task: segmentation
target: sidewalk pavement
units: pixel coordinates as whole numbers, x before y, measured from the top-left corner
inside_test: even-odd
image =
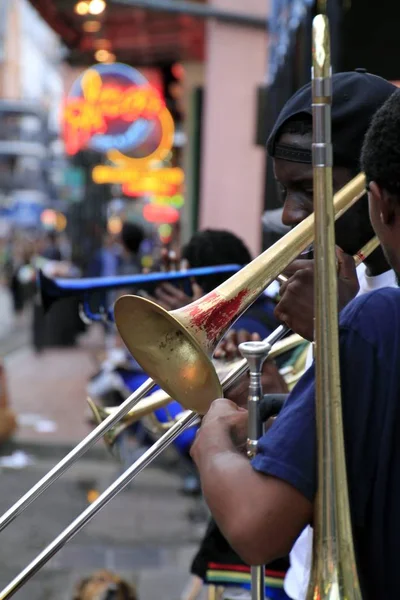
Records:
[[[93,355],[87,348],[79,346],[65,349],[47,349],[38,355],[29,347],[25,346],[5,357],[4,361],[7,377],[11,405],[17,416],[19,426],[16,436],[17,442],[31,442],[43,444],[69,444],[74,445],[89,433],[90,429],[85,422],[86,404],[86,384],[97,368]]]
[[[10,334],[15,326],[15,318],[13,312],[11,295],[8,290],[4,285],[0,283],[0,340],[9,334]]]
[[[189,512],[204,510],[200,499],[181,496],[180,489],[182,482],[173,462],[166,466],[167,457],[144,470],[130,486],[115,498],[25,586],[15,596],[15,600],[72,600],[74,587],[80,578],[100,568],[112,569],[138,585],[139,600],[178,600],[188,580],[190,564],[204,530],[205,522],[194,524],[189,517]],[[0,515],[50,470],[53,465],[90,431],[85,422],[87,379],[98,369],[96,358],[101,348],[100,330],[92,329],[75,348],[51,349],[37,355],[26,343],[7,353],[4,359],[11,404],[19,419],[19,429],[12,444],[0,450],[0,454],[9,455],[16,450],[25,452],[30,463],[24,468],[7,468],[0,463]],[[101,440],[94,450],[85,455],[1,534],[0,557],[0,590],[88,505],[89,493],[102,493],[120,474],[120,465],[109,456]],[[11,334],[0,333],[0,347]],[[8,331],[7,320],[3,318],[3,333]]]
[[[29,343],[30,333],[30,329],[31,311],[29,306],[20,316],[15,316],[13,311],[11,295],[6,287],[0,283],[0,359],[16,349],[24,345]]]
[[[84,420],[87,413],[86,388],[88,380],[99,368],[97,357],[103,345],[103,334],[101,328],[92,326],[87,333],[80,337],[78,345],[71,348],[49,348],[37,354],[31,345],[32,307],[28,306],[22,314],[16,317],[13,312],[11,296],[7,288],[0,284],[0,356],[4,362],[10,405],[17,415],[19,426],[15,439],[18,443],[23,442],[43,444],[74,445],[89,433],[89,427]]]
[[[189,579],[190,564],[197,549],[202,530],[189,521],[188,514],[196,501],[179,494],[179,477],[172,471],[153,467],[143,471],[132,486],[120,493],[75,537],[66,545],[29,581],[15,595],[15,600],[72,600],[74,588],[80,580],[98,569],[109,569],[137,586],[140,600],[178,600]],[[1,533],[0,556],[0,591],[75,518],[88,506],[88,491],[95,489],[101,492],[113,482],[118,474],[116,465],[112,462],[83,459],[54,484],[9,526]],[[34,463],[21,470],[0,468],[1,489],[0,500],[0,515],[49,471],[55,462],[31,455]]]

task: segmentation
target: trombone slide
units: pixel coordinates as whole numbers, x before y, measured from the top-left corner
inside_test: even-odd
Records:
[[[150,378],[125,400],[126,401],[112,414],[111,414],[99,425],[52,469],[5,513],[0,517],[0,531],[6,527],[55,481],[77,460],[90,448],[106,434],[108,430],[112,427],[136,405],[142,397],[151,391],[155,384]]]
[[[344,442],[340,382],[339,343],[337,306],[337,284],[332,180],[331,105],[332,100],[330,54],[329,23],[325,16],[319,15],[313,20],[313,62],[312,85],[313,135],[312,154],[313,158],[315,229],[315,284],[314,288],[315,308],[315,385],[318,489],[315,505],[313,563],[311,577],[306,600],[362,600],[356,568],[349,504]]]
[[[132,480],[138,474],[149,464],[168,446],[178,437],[183,430],[195,424],[199,418],[197,414],[191,412],[184,416],[181,420],[174,424],[169,431],[150,448],[134,463],[104,492],[90,505],[50,544],[5,588],[0,593],[0,600],[5,600],[11,597],[36,573],[103,508],[112,499],[128,485]]]

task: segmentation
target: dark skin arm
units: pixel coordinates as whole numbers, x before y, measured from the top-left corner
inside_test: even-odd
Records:
[[[296,539],[304,527],[312,520],[313,506],[303,495],[290,485],[279,479],[261,474],[253,469],[243,450],[247,433],[247,412],[225,398],[214,401],[204,419],[191,450],[191,454],[199,470],[204,496],[215,520],[227,540],[246,563],[254,565],[266,564],[289,553]]]
[[[314,338],[314,260],[296,260],[284,271],[289,280],[282,284],[280,291],[281,298],[274,311],[276,318],[285,323],[293,331],[311,342]],[[359,290],[359,286],[354,259],[337,248],[338,270],[338,305],[339,311],[343,308],[356,296]]]

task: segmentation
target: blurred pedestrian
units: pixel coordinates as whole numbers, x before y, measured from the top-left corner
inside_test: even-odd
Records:
[[[118,274],[121,261],[121,251],[120,247],[117,243],[116,239],[113,235],[106,233],[103,238],[103,242],[102,246],[95,254],[89,265],[88,272],[88,277],[102,277],[115,276]]]
[[[140,252],[140,248],[145,238],[145,233],[143,228],[138,224],[131,222],[125,222],[123,225],[120,236],[120,242],[122,246],[122,258],[118,273],[122,275],[129,274],[141,273]]]

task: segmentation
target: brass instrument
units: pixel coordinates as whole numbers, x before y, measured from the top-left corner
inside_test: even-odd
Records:
[[[318,472],[318,488],[314,522],[315,532],[313,554],[313,564],[307,599],[346,600],[362,600],[357,573],[350,516],[343,431],[340,380],[335,242],[332,182],[331,107],[331,78],[329,25],[326,16],[318,15],[313,22],[313,66],[312,83],[313,105],[313,142],[312,146],[314,189],[315,239],[315,375]]]
[[[281,367],[280,373],[284,379],[290,392],[305,372],[309,343],[298,335],[291,335],[275,344],[269,356],[271,360],[296,348],[300,350],[292,365]],[[111,449],[119,435],[128,427],[144,417],[148,417],[156,410],[167,406],[171,400],[170,396],[162,390],[158,390],[142,400],[133,408],[113,427],[104,436],[105,443]],[[379,245],[379,240],[375,235],[353,258],[357,268]],[[106,418],[118,409],[113,407],[103,408],[98,406],[89,397],[88,402],[97,423],[101,423]],[[152,432],[157,435],[162,434],[177,421],[177,417],[171,419],[166,423],[161,423],[154,415],[151,420]],[[214,360],[213,363],[221,382],[224,378],[224,375],[240,361],[232,361],[224,364],[224,361]]]
[[[198,422],[198,415],[188,410],[181,419],[177,422],[148,450],[136,461],[104,492],[86,509],[17,576],[0,593],[0,600],[5,600],[11,597],[78,532],[114,497],[122,490],[147,466],[184,431]],[[93,445],[137,404],[144,396],[150,392],[154,385],[153,381],[149,379],[136,390],[114,413],[110,415],[59,463],[0,518],[0,531],[11,522],[54,481],[89,448]],[[351,195],[356,194],[359,198],[363,193],[364,176],[360,175],[349,183],[336,197],[335,209],[340,208],[341,213],[356,201]],[[222,383],[223,387],[227,389],[237,377],[246,371],[245,360],[239,362],[233,370]],[[274,344],[281,336],[285,329],[282,325],[281,331],[275,332],[268,338],[270,345]],[[376,240],[368,246],[370,251],[375,248]],[[292,259],[292,253],[289,248],[289,255],[288,264]],[[299,242],[292,237],[292,243]],[[304,247],[309,244],[304,240]],[[363,248],[363,254],[367,254]],[[310,218],[312,223],[312,214]]]
[[[154,377],[140,386],[114,413],[110,415],[0,518],[0,530],[5,528],[33,501],[124,416],[158,383],[185,408],[193,409],[201,414],[206,412],[211,401],[222,394],[221,385],[209,357],[219,341],[230,326],[285,267],[309,245],[313,236],[314,215],[311,215],[284,237],[214,291],[183,309],[169,313],[149,301],[131,296],[120,297],[116,306],[117,325],[128,348],[136,357],[144,370]],[[89,506],[8,585],[0,593],[0,600],[10,598],[114,497],[139,473],[187,428],[199,421],[196,412],[189,412],[175,424],[104,492]],[[335,195],[335,213],[337,219],[365,193],[365,176],[360,174]],[[225,379],[224,386],[228,387],[240,369],[236,367],[233,374]],[[269,336],[268,340],[271,345],[282,335],[282,331]]]
[[[119,436],[127,428],[136,422],[144,418],[151,416],[154,411],[160,408],[167,407],[171,400],[170,396],[162,390],[157,390],[147,397],[143,399],[126,415],[112,428],[104,435],[104,440],[108,448],[111,449]],[[295,333],[276,342],[268,357],[273,360],[279,356],[288,352],[297,347],[307,344],[303,338]],[[97,423],[101,423],[106,418],[118,409],[114,407],[100,407],[94,403],[92,399],[88,398],[87,400]],[[165,423],[159,422],[154,415],[152,433],[158,435],[162,434],[171,427],[183,415],[178,415]],[[231,370],[230,377],[232,386],[244,371],[245,361],[241,359],[229,362]],[[228,368],[224,366],[222,373],[217,366],[216,367],[220,380],[223,382],[225,378],[223,372]],[[230,388],[226,387],[224,393],[228,392]],[[232,377],[232,373],[236,373],[235,377]],[[222,361],[214,361],[215,364]]]
[[[172,397],[184,406],[202,414],[206,413],[211,401],[222,394],[221,386],[210,359],[219,341],[232,324],[256,299],[259,295],[312,241],[314,216],[310,215],[280,240],[214,290],[200,299],[181,309],[169,312],[149,300],[135,296],[123,296],[117,300],[114,310],[116,324],[122,339],[130,352],[145,372]],[[337,217],[365,193],[365,176],[360,174],[335,195],[335,208]]]
[[[149,418],[157,409],[166,407],[172,399],[162,390],[157,390],[149,396],[141,400],[137,406],[135,407],[104,435],[104,440],[108,448],[111,449],[122,432],[132,425],[136,422],[144,418]],[[103,422],[106,418],[114,413],[119,408],[115,407],[102,407],[96,404],[92,399],[88,397],[87,401],[92,411],[95,422],[99,424]],[[166,423],[161,423],[157,420],[157,424],[153,424],[152,433],[161,434],[171,426],[176,419],[171,419]]]

